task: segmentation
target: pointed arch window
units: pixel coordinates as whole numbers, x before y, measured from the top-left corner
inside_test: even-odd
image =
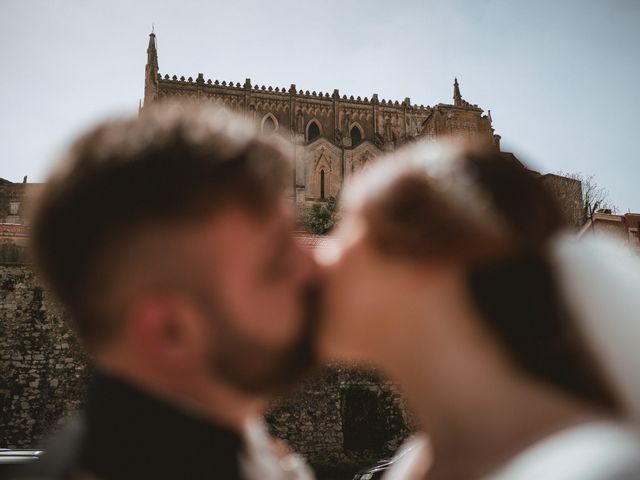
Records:
[[[362,133],[360,129],[357,125],[355,125],[351,128],[350,133],[352,147],[355,147],[359,145],[362,141]]]
[[[320,169],[320,199],[325,199],[325,173],[324,169]]]
[[[309,123],[307,130],[307,142],[310,143],[321,136],[321,132],[320,127],[317,121],[314,120]]]
[[[278,130],[278,125],[277,121],[273,115],[270,113],[263,118],[262,123],[262,134],[267,135],[272,134]]]

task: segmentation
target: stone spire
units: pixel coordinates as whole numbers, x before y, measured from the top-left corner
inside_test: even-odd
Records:
[[[145,67],[145,83],[144,106],[156,100],[158,96],[158,59],[156,45],[156,37],[153,29],[149,36],[149,41],[147,51],[147,63]]]
[[[454,78],[454,91],[453,95],[454,105],[457,106],[461,106],[462,104],[462,99],[459,86],[457,79],[458,78]]]
[[[157,74],[158,70],[158,61],[156,45],[156,37],[154,32],[152,31],[149,36],[149,42],[147,50],[147,66],[154,67],[154,73]]]

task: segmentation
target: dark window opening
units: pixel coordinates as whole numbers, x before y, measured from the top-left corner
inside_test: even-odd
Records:
[[[325,174],[324,170],[321,170],[320,173],[320,198],[323,199],[325,198]]]
[[[384,420],[380,414],[379,399],[377,393],[365,388],[351,388],[343,393],[343,404],[344,408],[343,425],[343,438],[345,450],[354,452],[370,450],[378,450],[385,444],[381,434],[382,433],[381,424]]]
[[[352,143],[352,147],[356,147],[358,145],[362,142],[362,137],[360,129],[356,126],[354,125],[351,130],[350,134]]]
[[[308,141],[309,143],[313,141],[321,136],[320,129],[318,123],[314,121],[309,125],[308,130]]]
[[[269,134],[275,132],[277,128],[274,120],[273,117],[269,116],[264,120],[262,130],[263,130],[263,134]]]

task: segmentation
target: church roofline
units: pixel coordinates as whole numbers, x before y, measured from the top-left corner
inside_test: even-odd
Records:
[[[444,107],[445,108],[457,109],[468,110],[475,110],[481,112],[485,112],[482,108],[475,104],[470,104],[470,103],[463,100],[464,104],[462,105],[456,105],[441,103],[434,105],[434,108],[438,107],[440,108]]]
[[[289,88],[283,87],[274,87],[265,85],[251,84],[250,79],[246,79],[244,83],[229,81],[224,81],[205,79],[201,73],[195,78],[173,75],[157,73],[157,78],[161,85],[191,86],[193,89],[198,87],[229,89],[271,95],[292,96],[301,97],[307,99],[327,101],[337,100],[341,102],[364,105],[376,105],[399,108],[404,106],[408,109],[428,112],[435,107],[425,105],[411,104],[408,97],[403,101],[382,99],[378,99],[378,95],[374,93],[371,98],[367,97],[340,95],[337,88],[332,93],[311,91],[299,89],[293,83]],[[463,105],[457,106],[438,103],[437,107],[444,107],[483,111],[482,109],[465,101]]]
[[[154,57],[157,74],[157,87],[174,85],[180,88],[203,89],[208,90],[223,89],[277,96],[289,97],[293,96],[304,99],[331,102],[335,101],[357,105],[370,106],[374,105],[395,108],[404,108],[409,111],[415,112],[430,113],[435,108],[446,108],[476,111],[482,113],[483,109],[464,100],[460,94],[457,77],[454,81],[454,105],[439,103],[433,106],[412,104],[408,96],[402,102],[378,98],[378,94],[374,93],[371,98],[349,95],[340,96],[339,89],[334,89],[332,93],[297,89],[295,84],[291,84],[289,88],[283,87],[275,87],[264,85],[252,84],[250,78],[245,79],[244,83],[230,81],[230,82],[209,79],[205,79],[203,73],[199,73],[194,81],[192,76],[187,77],[166,74],[163,76],[157,69],[157,58]],[[150,33],[150,46],[153,42],[153,50],[155,54],[155,32]]]

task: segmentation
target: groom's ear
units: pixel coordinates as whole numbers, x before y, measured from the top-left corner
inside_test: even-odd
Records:
[[[178,295],[162,294],[148,294],[135,301],[130,310],[128,317],[130,333],[134,341],[148,358],[161,363],[173,362],[179,364],[189,361],[202,352],[206,340],[211,340],[213,336],[213,325],[207,324],[203,314],[192,302]]]

